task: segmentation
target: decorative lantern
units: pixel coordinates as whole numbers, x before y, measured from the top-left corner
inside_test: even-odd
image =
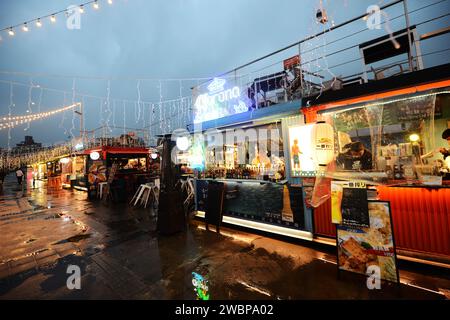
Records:
[[[100,153],[96,151],[90,153],[90,158],[95,161],[99,159],[100,157]]]
[[[321,23],[322,24],[326,24],[328,21],[328,17],[326,12],[324,8],[323,7],[323,2],[324,1],[320,0],[320,4],[319,8],[316,13],[316,17],[317,21]]]
[[[158,158],[158,154],[156,153],[151,153],[151,159],[156,160]]]
[[[178,148],[180,151],[184,151],[188,150],[190,146],[190,142],[188,137],[184,136],[180,136],[182,137],[177,137],[176,142],[176,144]]]
[[[328,124],[323,121],[318,121],[314,126],[312,135],[313,143],[312,145],[314,150],[316,162],[319,167],[326,167],[329,163],[333,161],[334,157],[335,146],[334,137],[334,131],[332,125]]]

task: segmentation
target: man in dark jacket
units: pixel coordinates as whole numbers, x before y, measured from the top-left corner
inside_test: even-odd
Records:
[[[450,129],[447,129],[443,132],[442,137],[445,141],[446,139],[449,145],[450,145]],[[444,158],[444,161],[449,155],[450,157],[450,149],[442,148],[439,149],[439,150],[442,154]]]
[[[349,150],[344,153],[339,155],[337,159],[338,164],[342,166],[346,170],[373,170],[372,157],[372,153],[364,147],[364,146],[361,142],[357,141],[358,142],[353,142],[346,145],[345,148]]]

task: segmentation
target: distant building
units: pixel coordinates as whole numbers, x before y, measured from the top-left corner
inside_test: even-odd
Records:
[[[25,136],[25,140],[18,144],[12,149],[12,152],[30,152],[30,151],[42,148],[42,143],[36,143],[33,138],[32,136]]]
[[[25,136],[25,140],[18,144],[16,144],[17,148],[26,147],[35,147],[40,148],[42,147],[42,143],[36,143],[33,138],[32,136]]]

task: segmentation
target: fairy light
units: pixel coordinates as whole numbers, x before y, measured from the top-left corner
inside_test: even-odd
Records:
[[[8,128],[13,128],[18,125],[23,124],[28,124],[34,121],[44,119],[59,113],[67,111],[76,107],[80,105],[80,103],[75,103],[75,104],[63,107],[59,109],[54,110],[41,113],[32,114],[19,116],[14,116],[0,117],[0,130]]]
[[[111,115],[110,100],[111,85],[111,81],[109,80],[108,79],[107,86],[107,97],[105,102],[107,115],[106,122],[106,126],[109,134],[112,131],[109,124]]]
[[[21,24],[14,25],[8,28],[0,29],[0,32],[7,31],[10,36],[14,36],[15,34],[13,28],[21,28],[23,32],[29,32],[30,30],[28,25],[31,23],[35,25],[37,28],[41,28],[43,25],[42,20],[49,17],[50,21],[53,25],[57,20],[57,15],[63,14],[67,14],[67,8],[62,10],[27,21]],[[86,7],[91,5],[94,10],[100,10],[100,5],[98,0],[91,0],[84,3],[77,5],[79,13],[82,14],[86,12]],[[113,0],[107,0],[108,5],[113,5]]]
[[[141,97],[140,84],[141,84],[140,80],[138,80],[137,85],[137,89],[138,99],[137,104],[138,112],[138,116],[136,122],[137,123],[139,122],[141,115]]]

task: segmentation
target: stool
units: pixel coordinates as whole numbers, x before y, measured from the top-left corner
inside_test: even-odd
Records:
[[[132,203],[135,207],[140,199],[142,204],[143,201],[145,201],[143,197],[146,190],[150,191],[151,190],[151,186],[148,184],[141,184],[133,197],[130,203],[131,205]],[[133,203],[134,201],[134,204]]]
[[[102,199],[103,197],[103,192],[104,188],[109,184],[106,182],[100,182],[99,184],[98,182],[99,194],[99,198]]]

